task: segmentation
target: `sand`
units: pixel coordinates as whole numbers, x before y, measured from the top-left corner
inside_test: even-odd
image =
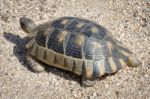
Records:
[[[42,0],[0,0],[0,99],[150,99],[150,0]],[[142,63],[138,68],[133,68],[127,67],[121,70],[117,73],[102,80],[97,81],[96,85],[92,87],[84,88],[80,86],[80,77],[64,70],[58,69],[52,67],[48,68],[48,72],[43,72],[38,74],[31,71],[25,64],[25,49],[24,47],[25,41],[24,37],[27,35],[21,30],[19,23],[19,18],[22,16],[26,16],[34,20],[37,24],[52,20],[64,16],[74,16],[88,19],[102,25],[112,32],[115,38],[121,42],[129,48],[132,52],[136,54],[139,59]]]

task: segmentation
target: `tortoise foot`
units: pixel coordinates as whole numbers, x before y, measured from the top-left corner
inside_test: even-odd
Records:
[[[96,84],[96,80],[94,79],[88,79],[84,77],[82,77],[81,85],[84,87],[90,87]]]
[[[27,54],[26,59],[27,65],[29,65],[33,71],[37,73],[41,72],[45,70],[46,69],[42,66],[29,56]]]

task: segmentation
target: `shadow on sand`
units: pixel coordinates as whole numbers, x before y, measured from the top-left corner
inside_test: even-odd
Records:
[[[23,66],[27,68],[29,70],[33,72],[34,72],[31,67],[27,65],[26,62],[25,58],[26,50],[25,45],[27,42],[28,38],[26,37],[22,38],[18,35],[16,35],[12,33],[8,33],[4,32],[3,36],[4,36],[6,40],[10,41],[11,43],[15,44],[14,48],[13,49],[13,54],[17,57],[19,61],[22,65]],[[48,72],[50,72],[61,77],[62,77],[67,80],[72,80],[80,83],[80,81],[79,76],[76,75],[72,73],[61,69],[55,68],[51,66],[49,66],[45,64],[42,65],[46,68],[47,73]]]

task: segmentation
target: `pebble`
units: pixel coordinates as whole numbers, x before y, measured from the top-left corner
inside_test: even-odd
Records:
[[[9,17],[5,15],[1,15],[1,19],[6,22],[9,22]]]
[[[97,93],[93,93],[92,96],[88,96],[88,99],[97,99],[96,96],[97,98]]]
[[[140,23],[142,27],[146,27],[147,26],[147,22],[146,18],[142,18],[140,21]]]
[[[2,55],[2,49],[0,45],[0,55]]]
[[[107,84],[105,84],[105,88],[108,88],[110,86]]]
[[[146,78],[150,77],[150,75],[149,74],[145,74],[144,77]]]
[[[68,84],[71,85],[75,85],[76,84],[75,81],[69,81]]]

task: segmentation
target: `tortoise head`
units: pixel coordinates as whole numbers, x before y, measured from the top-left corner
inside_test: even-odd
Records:
[[[24,32],[29,34],[30,32],[31,34],[35,32],[37,26],[36,25],[31,19],[25,17],[21,17],[20,20],[20,25],[22,29]]]

